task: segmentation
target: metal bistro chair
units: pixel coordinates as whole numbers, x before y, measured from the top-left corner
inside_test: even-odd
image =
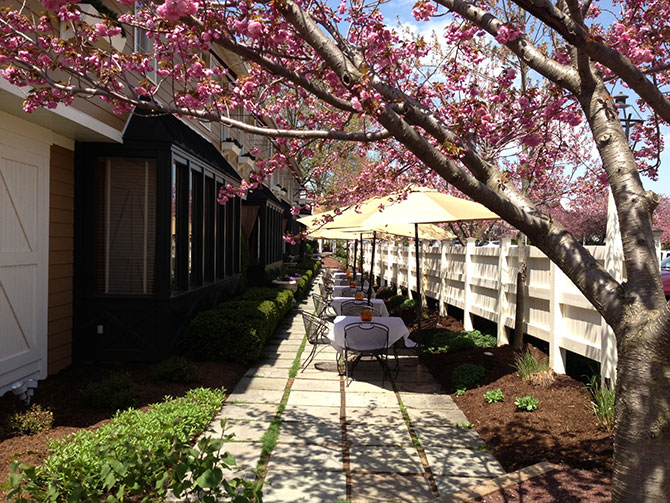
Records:
[[[308,342],[312,345],[312,349],[308,357],[302,365],[302,371],[304,371],[314,358],[316,356],[318,345],[330,344],[330,340],[326,337],[329,330],[328,324],[311,313],[301,312]]]
[[[344,329],[344,347],[345,375],[348,382],[351,373],[353,380],[353,371],[363,356],[373,356],[380,364],[384,372],[383,377],[382,386],[384,385],[386,373],[390,373],[387,362],[388,354],[389,329],[385,325],[374,322],[357,322],[346,325]],[[349,353],[353,353],[357,355],[352,362],[349,361]]]
[[[345,316],[355,316],[360,315],[362,310],[367,307],[371,307],[373,306],[368,306],[367,302],[360,300],[347,300],[342,303],[341,308],[341,314]]]
[[[328,299],[318,294],[312,294],[313,301],[315,309],[316,316],[322,320],[328,321],[336,316],[336,314],[330,305]]]
[[[333,291],[332,286],[329,287],[329,286],[321,282],[319,283],[318,283],[320,291],[321,296],[327,299],[331,299]]]

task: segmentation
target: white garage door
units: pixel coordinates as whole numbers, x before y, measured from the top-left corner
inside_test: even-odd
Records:
[[[49,145],[37,139],[49,132],[41,128],[33,128],[26,121],[13,120],[6,114],[2,114],[2,122],[0,126],[0,396],[15,382],[31,377],[46,377],[47,346],[48,270],[48,208],[49,186]]]

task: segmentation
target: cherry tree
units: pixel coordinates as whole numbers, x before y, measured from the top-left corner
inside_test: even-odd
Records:
[[[42,4],[4,6],[0,18],[0,70],[4,79],[27,89],[25,111],[83,99],[102,99],[120,114],[136,108],[214,121],[255,134],[275,137],[279,148],[272,159],[258,161],[256,172],[238,188],[226,187],[221,200],[254,187],[297,154],[306,156],[335,142],[353,142],[360,156],[370,160],[357,173],[354,184],[333,195],[340,206],[415,184],[446,184],[491,209],[530,238],[573,282],[615,331],[618,351],[613,501],[662,501],[670,492],[670,310],[665,301],[654,244],[652,218],[660,197],[643,189],[640,174],[655,175],[655,159],[662,146],[661,127],[670,121],[670,101],[666,93],[670,79],[670,2],[666,0],[614,0],[618,13],[605,15],[593,0],[512,0],[518,13],[511,16],[501,3],[460,0],[419,0],[411,11],[418,22],[446,19],[438,47],[421,37],[409,37],[385,23],[378,2],[344,1],[337,6],[318,0],[218,1],[165,0],[163,4],[144,2],[135,11],[130,0],[113,5],[119,16],[83,20],[78,4],[68,0],[42,0]],[[627,281],[621,284],[598,263],[576,236],[547,211],[550,194],[557,205],[567,178],[582,177],[579,186],[584,197],[606,184],[611,188],[620,222]],[[638,108],[651,119],[633,129],[634,149],[623,131],[611,93],[615,85],[627,87],[638,96]],[[141,27],[154,41],[154,54],[122,53],[100,43],[120,34],[122,28]],[[210,52],[215,59],[224,50],[248,61],[249,72],[228,86],[222,84],[230,74],[224,64],[208,67],[202,54]],[[252,126],[234,118],[234,111],[242,108],[276,127]],[[312,167],[315,178],[336,167],[335,161]],[[61,39],[61,25],[69,27],[70,38]],[[529,27],[542,25],[540,38]],[[523,178],[538,192],[525,190]],[[157,83],[145,77],[156,70]],[[424,62],[438,52],[429,66]]]

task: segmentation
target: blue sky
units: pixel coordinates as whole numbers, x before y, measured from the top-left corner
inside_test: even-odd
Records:
[[[417,32],[428,33],[433,29],[438,31],[449,21],[445,18],[437,18],[432,21],[419,23],[413,19],[411,12],[416,0],[392,0],[381,6],[381,10],[388,23],[395,25],[397,19],[404,24],[414,27]],[[670,128],[665,127],[661,130],[664,137],[666,148],[661,155],[661,166],[658,171],[658,177],[657,181],[653,181],[647,178],[643,178],[643,182],[645,189],[669,196],[670,196],[670,174],[666,173],[670,166]],[[604,9],[611,4],[609,1],[601,1],[600,4]],[[622,89],[623,93],[629,95],[633,95],[630,90]],[[634,103],[635,99],[631,96],[628,100],[629,104]],[[618,91],[613,94],[619,94]]]

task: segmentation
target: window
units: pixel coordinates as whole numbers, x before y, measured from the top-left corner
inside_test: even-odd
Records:
[[[116,158],[100,158],[97,165],[98,224],[96,231],[97,251],[98,257],[96,269],[96,292],[108,294],[152,294],[154,289],[155,229],[155,210],[156,167],[154,160],[148,159]]]
[[[147,30],[135,27],[134,30],[134,53],[154,54],[154,42],[152,38],[149,38]],[[156,60],[154,56],[152,65],[154,69],[152,72],[147,73],[147,77],[154,83],[157,83],[156,66]],[[145,6],[143,1],[137,1],[135,8],[136,13]]]
[[[178,158],[173,162],[172,177],[173,206],[172,211],[172,230],[171,291],[186,291],[222,279],[239,272],[239,247],[240,243],[239,220],[239,201],[236,197],[224,205],[218,204],[218,194],[224,182],[223,178],[216,176],[214,171],[185,159]]]

